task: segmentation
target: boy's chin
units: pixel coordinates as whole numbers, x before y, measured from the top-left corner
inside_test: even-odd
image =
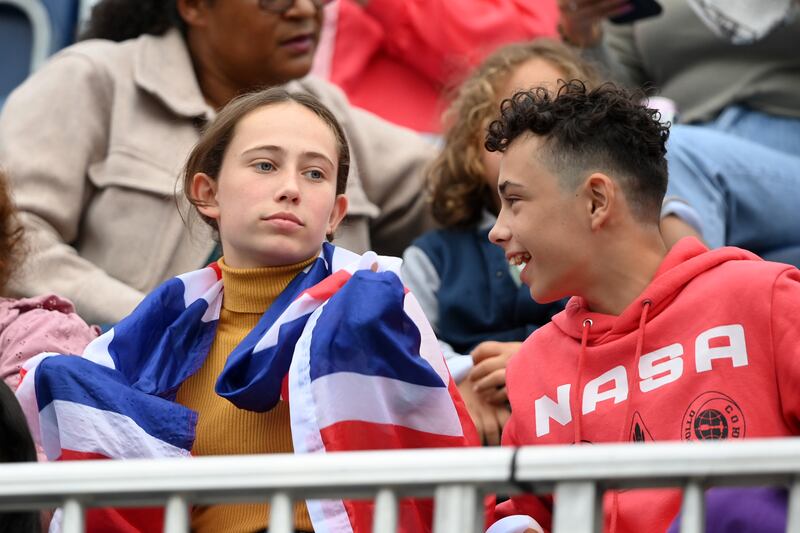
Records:
[[[555,291],[533,285],[529,285],[530,296],[536,303],[543,304],[551,303],[559,300],[564,297]]]

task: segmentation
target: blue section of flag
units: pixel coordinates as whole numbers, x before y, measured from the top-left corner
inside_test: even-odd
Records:
[[[308,317],[304,316],[282,324],[275,324],[292,302],[304,291],[320,282],[330,274],[328,267],[330,261],[317,260],[306,273],[298,274],[265,313],[256,326],[234,350],[230,355],[215,387],[216,393],[240,408],[263,413],[273,408],[279,402],[282,382],[289,369],[295,344],[302,332]],[[278,342],[274,345],[258,351],[252,349],[271,327],[278,325]]]
[[[398,276],[391,272],[373,272],[369,270],[359,270],[326,304],[313,331],[310,350],[312,354],[310,371],[312,381],[322,376],[339,372],[349,372],[372,376],[380,376],[427,387],[446,387],[441,378],[425,359],[419,355],[421,337],[417,327],[403,309],[404,287]]]
[[[37,367],[35,373],[36,398],[40,412],[55,400],[79,404],[129,417],[149,435],[177,447],[190,450],[193,442],[196,414],[190,409],[171,401],[134,390],[121,373],[79,357],[71,356],[53,356],[44,359]]]
[[[116,367],[122,374],[131,378],[130,386],[144,393],[160,395],[166,398],[173,399],[179,385],[200,368],[209,350],[215,334],[217,321],[205,322],[201,320],[209,306],[201,297],[185,308],[184,299],[185,286],[181,278],[172,278],[147,296],[134,312],[114,327],[114,337],[108,349]]]

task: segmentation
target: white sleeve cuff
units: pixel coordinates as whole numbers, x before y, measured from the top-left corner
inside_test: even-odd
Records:
[[[538,533],[544,533],[543,529],[538,522],[531,517],[526,515],[512,515],[495,522],[485,533],[524,533],[528,530],[532,530]]]

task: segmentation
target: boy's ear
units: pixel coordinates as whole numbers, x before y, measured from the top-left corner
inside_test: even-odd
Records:
[[[190,192],[191,196],[195,201],[196,208],[202,215],[215,220],[219,220],[219,210],[216,198],[217,188],[217,182],[206,174],[201,172],[194,175],[192,179]]]
[[[347,197],[343,194],[340,194],[336,196],[333,208],[328,222],[327,235],[332,235],[335,231],[345,216],[347,211],[348,205]]]
[[[602,227],[609,219],[618,199],[617,194],[618,192],[616,183],[607,175],[602,173],[596,172],[589,176],[585,182],[585,189],[588,199],[590,226],[593,231]]]

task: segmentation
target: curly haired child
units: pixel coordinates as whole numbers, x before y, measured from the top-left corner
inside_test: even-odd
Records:
[[[488,57],[460,87],[444,118],[448,126],[444,134],[444,148],[428,170],[433,215],[443,228],[423,234],[405,252],[403,270],[405,281],[418,298],[440,341],[450,367],[484,441],[498,445],[501,429],[508,415],[505,391],[505,363],[528,335],[562,308],[562,303],[538,304],[530,299],[527,289],[520,284],[517,267],[507,265],[501,249],[488,242],[488,232],[499,210],[499,201],[496,191],[499,157],[483,148],[484,133],[501,100],[515,89],[543,85],[555,88],[558,78],[581,78],[592,84],[597,78],[594,70],[567,47],[554,41],[542,39],[530,42],[504,46]]]

